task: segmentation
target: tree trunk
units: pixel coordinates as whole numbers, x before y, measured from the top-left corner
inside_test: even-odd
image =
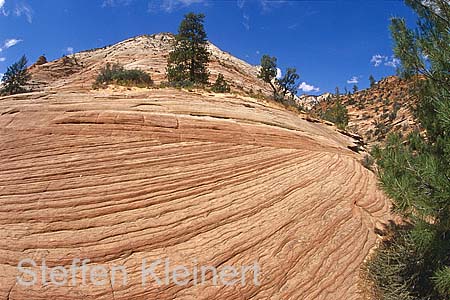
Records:
[[[276,100],[277,96],[276,98],[277,94],[277,90],[273,84],[274,83],[270,82],[269,83],[273,90],[274,100]]]

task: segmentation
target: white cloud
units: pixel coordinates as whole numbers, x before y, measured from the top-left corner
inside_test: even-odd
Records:
[[[12,39],[7,39],[4,43],[3,48],[6,49],[7,49],[14,46],[19,43],[23,41],[19,39],[14,39],[14,38]]]
[[[14,14],[17,16],[21,16],[24,15],[29,23],[32,23],[32,19],[33,11],[30,6],[24,3],[17,4],[14,10]]]
[[[385,55],[375,54],[377,55],[373,55],[371,60],[370,61],[373,65],[373,66],[377,67],[383,64],[386,66],[392,67],[395,68],[400,64],[400,60],[396,58],[392,55],[390,57]]]
[[[242,9],[246,6],[250,6],[246,4],[253,4],[250,2],[257,2],[264,12],[270,11],[273,8],[277,8],[281,6],[283,4],[289,3],[289,0],[236,0],[237,8]],[[227,0],[222,0],[225,1]]]
[[[381,65],[383,61],[387,60],[387,57],[383,55],[377,54],[375,55],[373,55],[370,61],[375,67],[377,67]]]
[[[0,52],[2,52],[4,50],[14,46],[19,43],[23,41],[19,39],[7,39],[3,44],[0,48]]]
[[[395,68],[400,64],[400,60],[392,56],[391,59],[386,61],[384,65],[387,66]]]
[[[250,17],[248,15],[244,14],[243,13],[243,17],[244,21],[242,23],[246,30],[249,31],[250,29]]]
[[[207,0],[153,0],[155,1],[150,1],[148,7],[149,12],[156,12],[160,10],[162,10],[168,13],[180,8],[187,7],[193,4],[207,4]]]
[[[5,5],[5,0],[0,0],[0,15],[8,16],[9,14],[9,12],[5,10],[4,3]]]
[[[6,17],[10,15],[11,11],[13,13],[12,14],[18,17],[23,16],[25,16],[28,22],[32,24],[33,14],[33,10],[28,4],[23,1],[11,1],[16,3],[14,3],[14,8],[12,9],[10,4],[10,9],[7,9],[5,4],[7,0],[0,0],[0,15],[6,16]]]
[[[67,46],[66,51],[68,54],[73,54],[74,52],[74,48],[72,47],[68,47]]]
[[[206,1],[204,0],[173,0],[171,1],[179,2],[183,3],[185,5],[189,5],[197,3],[202,3]]]
[[[9,48],[14,46],[19,43],[23,41],[19,39],[7,39],[3,44],[0,48],[0,53]],[[3,62],[7,59],[4,57],[0,57],[0,62]]]
[[[277,70],[276,79],[280,79],[282,76],[282,72],[280,68],[277,68]]]
[[[264,12],[265,11],[269,11],[273,8],[276,8],[283,4],[287,3],[287,1],[285,0],[259,0],[259,2]]]
[[[351,79],[347,80],[347,83],[350,84],[357,84],[359,81],[357,76],[352,76]]]
[[[133,1],[131,0],[104,0],[102,4],[102,7],[110,7],[123,6],[127,6]]]
[[[320,89],[317,87],[313,87],[315,86],[305,83],[307,82],[302,82],[298,88],[300,90],[304,92],[318,92]]]

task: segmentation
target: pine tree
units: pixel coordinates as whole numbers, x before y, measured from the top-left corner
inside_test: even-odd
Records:
[[[261,64],[259,73],[257,77],[262,79],[262,80],[270,85],[273,91],[273,96],[274,100],[282,102],[286,105],[297,105],[293,100],[298,90],[298,85],[297,81],[300,77],[297,73],[295,68],[287,68],[285,73],[280,79],[276,78],[278,73],[277,62],[277,58],[267,55],[263,55],[261,59]]]
[[[27,59],[24,54],[19,60],[12,65],[8,67],[2,79],[4,85],[0,92],[1,94],[6,95],[11,95],[26,92],[25,86],[26,86],[31,77],[27,69]]]
[[[275,80],[277,73],[277,58],[275,57],[271,57],[268,55],[263,55],[261,59],[261,64],[260,71],[258,75],[258,77],[262,79],[262,80],[270,85],[273,91],[274,98],[276,99],[277,97],[278,92],[273,82]]]
[[[348,112],[347,108],[343,105],[340,99],[338,98],[334,104],[330,107],[325,110],[326,111],[321,114],[321,119],[327,120],[334,123],[338,128],[343,130],[347,127],[348,123]]]
[[[190,13],[185,15],[178,29],[178,33],[175,37],[175,43],[174,50],[169,54],[167,72],[169,82],[178,85],[201,84],[208,84],[209,73],[207,67],[209,60],[209,53],[207,49],[207,35],[203,25],[205,16],[201,14]]]
[[[376,83],[376,81],[373,76],[374,75],[370,75],[369,77],[370,87],[374,87]]]
[[[228,93],[230,92],[230,88],[228,84],[225,80],[223,74],[219,73],[217,78],[215,82],[212,87],[212,91],[218,93]]]
[[[295,68],[287,68],[287,69],[283,77],[278,80],[277,81],[281,89],[281,96],[284,100],[288,94],[292,99],[297,93],[298,89],[298,85],[297,81],[300,77],[297,73]]]
[[[340,99],[340,94],[341,96],[339,87],[336,87],[335,90],[335,95],[334,95],[337,100],[339,101]]]
[[[353,85],[353,93],[356,93],[358,91],[358,87],[355,83],[355,85]]]
[[[406,0],[407,4],[415,10],[419,17],[417,30],[408,29],[405,20],[396,18],[391,20],[391,30],[394,41],[394,53],[401,61],[399,75],[415,81],[418,101],[415,114],[426,134],[413,133],[404,142],[399,135],[390,136],[384,148],[376,148],[374,152],[380,171],[380,178],[383,188],[393,200],[394,210],[404,216],[411,223],[408,227],[395,232],[390,240],[384,243],[376,255],[369,263],[369,277],[374,279],[377,292],[385,296],[380,299],[450,299],[450,88],[450,24],[449,20],[450,8],[446,0]],[[386,283],[396,281],[396,289],[390,289]],[[398,259],[392,260],[393,255]]]

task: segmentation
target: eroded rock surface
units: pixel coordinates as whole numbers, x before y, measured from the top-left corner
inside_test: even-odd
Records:
[[[385,220],[389,204],[378,188],[376,176],[361,165],[359,155],[347,148],[355,143],[350,137],[340,134],[331,126],[306,121],[297,115],[250,98],[166,89],[149,90],[77,92],[43,92],[0,98],[0,299],[333,299],[359,299],[359,267],[377,240],[373,228]],[[90,265],[125,265],[128,272],[128,283],[123,286],[120,281],[102,286],[70,284],[61,287],[36,285],[26,288],[16,283],[18,261],[25,258],[45,259],[47,266],[69,266],[74,258],[90,258]],[[143,257],[149,261],[170,258],[171,264],[191,267],[195,264],[216,266],[261,264],[260,287],[251,283],[252,274],[246,274],[247,284],[230,286],[194,285],[192,281],[185,286],[152,284],[142,287],[141,266]]]
[[[33,90],[45,90],[49,88],[56,88],[60,91],[77,89],[82,90],[90,90],[101,68],[108,63],[114,64],[118,63],[129,69],[139,69],[148,73],[157,85],[167,81],[166,71],[168,54],[173,49],[174,37],[171,33],[160,33],[158,34],[138,36],[101,48],[83,51],[42,65],[35,65],[30,68],[33,81],[32,86]],[[212,43],[208,43],[208,50],[211,55],[208,67],[210,74],[210,82],[214,82],[218,74],[222,73],[234,92],[244,94],[248,93],[260,95],[271,95],[272,91],[269,85],[265,84],[262,80],[257,78],[258,68],[220,49]]]

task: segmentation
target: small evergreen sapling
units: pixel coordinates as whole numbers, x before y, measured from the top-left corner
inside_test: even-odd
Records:
[[[8,67],[2,79],[4,85],[0,92],[3,95],[11,95],[25,92],[27,91],[25,87],[28,83],[31,78],[31,76],[28,71],[27,66],[27,59],[24,54],[19,60],[12,65]]]

